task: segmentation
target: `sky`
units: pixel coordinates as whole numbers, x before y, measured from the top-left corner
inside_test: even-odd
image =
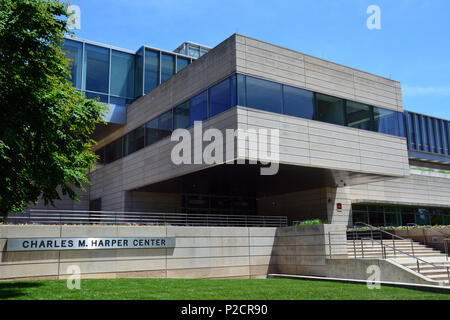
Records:
[[[70,0],[71,4],[79,6],[81,13],[81,29],[73,31],[76,37],[133,50],[145,45],[171,51],[185,41],[190,41],[213,47],[235,33],[251,37],[401,82],[402,88],[404,109],[450,120],[450,1],[444,0],[248,0]],[[372,5],[380,7],[380,29],[369,29],[366,22],[374,13],[367,13],[367,8]]]

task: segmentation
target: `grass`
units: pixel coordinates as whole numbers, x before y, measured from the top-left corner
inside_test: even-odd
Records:
[[[37,300],[157,300],[419,300],[450,300],[450,294],[443,294],[407,289],[383,286],[379,289],[369,290],[366,285],[341,283],[326,281],[315,281],[284,279],[82,279],[80,290],[67,290],[66,280],[47,280],[0,282],[0,299]]]

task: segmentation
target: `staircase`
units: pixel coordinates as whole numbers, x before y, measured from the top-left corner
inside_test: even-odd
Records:
[[[380,237],[377,239],[361,236],[347,241],[348,258],[365,259],[388,259],[397,263],[415,272],[420,274],[430,280],[442,282],[446,285],[450,285],[449,278],[449,269],[444,266],[450,266],[450,262],[446,254],[442,253],[438,250],[432,248],[409,239],[386,239],[386,237]]]

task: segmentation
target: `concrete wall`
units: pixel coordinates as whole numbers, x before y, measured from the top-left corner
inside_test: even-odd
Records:
[[[245,129],[278,129],[280,134],[279,145],[279,157],[281,163],[291,164],[311,167],[332,169],[346,171],[383,175],[382,179],[388,176],[401,177],[409,175],[409,166],[406,139],[394,136],[326,123],[279,114],[243,107],[239,107],[238,116],[238,128]]]
[[[217,278],[238,277],[247,278],[264,277],[273,270],[271,257],[276,228],[177,227],[115,226],[12,226],[2,225],[0,229],[0,279],[29,278],[42,278],[55,279],[68,277],[67,268],[71,265],[79,265],[83,278],[92,277],[131,277],[184,278]],[[160,249],[113,249],[50,251],[6,252],[6,238],[33,238],[35,237],[176,237],[176,247]]]
[[[307,89],[321,93],[327,94],[398,111],[403,111],[401,91],[401,86],[399,82],[395,81],[321,59],[303,54],[302,53],[241,35],[235,35],[236,40],[236,72],[255,76]]]
[[[282,228],[277,229],[275,245],[273,251],[273,262],[277,267],[277,273],[285,274],[323,276],[327,276],[327,270],[326,259],[330,257],[330,239],[331,241],[331,257],[347,257],[346,225],[330,225],[326,224],[324,225],[301,226]]]
[[[327,271],[327,277],[348,279],[367,280],[374,275],[373,270],[369,270],[370,273],[367,272],[369,267],[375,266],[380,268],[379,281],[421,284],[428,285],[439,285],[439,281],[432,281],[427,279],[421,275],[411,271],[410,269],[404,267],[392,260],[368,259],[326,259]],[[372,277],[370,283],[374,281]]]
[[[411,170],[409,177],[376,182],[360,185],[350,187],[351,190],[350,195],[352,200],[391,201],[401,203],[418,204],[441,205],[450,206],[450,175],[446,175],[436,176],[421,174],[421,172],[416,170]]]

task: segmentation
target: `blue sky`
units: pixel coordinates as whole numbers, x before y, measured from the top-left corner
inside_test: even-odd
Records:
[[[171,51],[186,40],[213,47],[234,33],[238,33],[399,81],[403,84],[404,109],[450,119],[450,22],[450,1],[444,0],[275,0],[142,0],[71,0],[72,4],[80,6],[81,12],[81,29],[74,32],[77,37],[135,50],[143,44]],[[369,15],[365,12],[369,5],[378,5],[381,10],[381,30],[369,30],[365,24]]]

